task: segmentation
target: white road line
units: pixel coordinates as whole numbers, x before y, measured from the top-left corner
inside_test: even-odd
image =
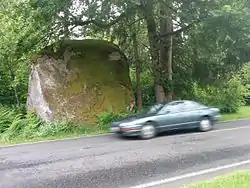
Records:
[[[214,168],[205,169],[200,171],[189,173],[178,176],[173,177],[160,180],[148,183],[138,185],[130,188],[147,188],[155,186],[159,186],[160,185],[170,183],[179,180],[187,178],[191,178],[197,176],[206,174],[218,171],[227,169],[244,165],[249,164],[250,164],[250,160],[247,160],[243,161],[227,165],[221,166]]]

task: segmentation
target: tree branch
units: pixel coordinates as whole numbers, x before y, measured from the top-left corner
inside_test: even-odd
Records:
[[[136,20],[135,20],[128,24],[129,27],[132,25],[141,21],[145,19],[142,17],[141,17],[139,18]]]
[[[133,6],[135,7],[130,7],[124,12],[119,15],[121,16],[118,16],[115,20],[108,22],[110,23],[104,23],[106,22],[99,21],[95,19],[91,19],[84,21],[83,21],[80,19],[76,19],[69,24],[74,26],[72,27],[74,28],[78,26],[87,26],[85,25],[93,24],[97,26],[97,27],[104,28],[108,28],[116,24],[125,18],[132,15],[132,14],[136,12],[139,7],[140,9],[140,6],[138,5]]]

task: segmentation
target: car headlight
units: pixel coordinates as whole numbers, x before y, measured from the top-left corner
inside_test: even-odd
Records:
[[[122,123],[118,126],[120,127],[124,127],[128,125],[126,123]]]

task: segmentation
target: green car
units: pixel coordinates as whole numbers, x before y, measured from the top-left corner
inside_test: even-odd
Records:
[[[128,117],[116,122],[111,123],[111,131],[125,136],[139,136],[143,139],[150,139],[156,136],[158,133],[172,130],[191,129],[198,129],[201,131],[209,131],[213,129],[213,126],[221,117],[219,109],[206,106],[194,101],[186,100],[181,100],[177,101],[173,101],[166,103],[162,103],[156,104],[152,106],[145,112],[137,115]]]

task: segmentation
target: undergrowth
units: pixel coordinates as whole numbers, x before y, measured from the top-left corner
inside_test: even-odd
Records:
[[[96,125],[83,125],[75,124],[69,121],[61,122],[52,122],[50,123],[42,121],[40,118],[33,113],[29,112],[26,112],[25,108],[0,106],[0,141],[5,142],[27,141],[30,140],[38,140],[39,138],[54,137],[65,137],[74,135],[77,136],[82,135],[86,135],[99,134],[108,132],[109,128],[109,123],[123,116],[115,113],[109,110],[98,116]]]

